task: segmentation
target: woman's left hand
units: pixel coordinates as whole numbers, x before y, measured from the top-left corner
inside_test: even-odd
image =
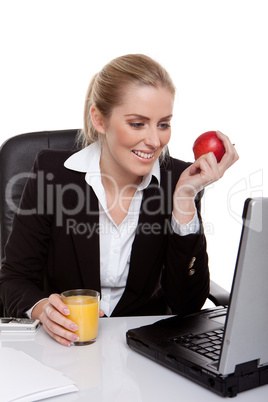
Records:
[[[199,158],[181,174],[176,186],[173,197],[174,204],[173,211],[176,219],[182,224],[186,224],[193,218],[195,211],[194,199],[197,193],[210,184],[218,180],[223,176],[227,169],[233,165],[239,158],[239,157],[235,148],[228,137],[217,130],[217,137],[222,141],[225,148],[225,153],[218,164],[213,152],[208,153],[203,155]]]

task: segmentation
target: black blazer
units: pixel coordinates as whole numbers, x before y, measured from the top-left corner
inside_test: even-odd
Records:
[[[15,214],[12,232],[6,246],[5,255],[0,273],[0,293],[7,316],[21,316],[39,300],[53,293],[60,293],[65,290],[77,288],[88,288],[101,291],[100,274],[98,201],[94,192],[85,180],[85,174],[66,169],[62,164],[71,155],[72,151],[43,150],[39,153],[23,193],[19,211]],[[161,181],[160,188],[153,180],[144,192],[138,225],[132,248],[128,278],[125,290],[112,315],[116,316],[170,314],[184,314],[196,311],[202,307],[208,295],[209,289],[209,276],[205,237],[202,230],[197,234],[188,235],[183,237],[173,233],[170,224],[172,208],[172,197],[175,186],[181,173],[189,164],[169,157],[161,165]],[[195,202],[200,211],[200,197]]]

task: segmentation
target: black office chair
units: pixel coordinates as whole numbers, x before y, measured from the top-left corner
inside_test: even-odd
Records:
[[[13,217],[15,211],[18,206],[22,191],[26,181],[27,175],[31,169],[36,155],[39,150],[47,148],[68,150],[71,149],[79,149],[80,147],[77,141],[77,134],[79,130],[73,129],[71,130],[45,131],[17,135],[7,140],[0,148],[0,241],[0,262],[4,256],[4,248],[11,230]],[[211,280],[210,287],[210,293],[209,298],[216,306],[221,305],[228,305],[229,293]],[[12,199],[9,198],[8,190],[12,187]],[[0,316],[4,314],[2,306],[0,304]]]

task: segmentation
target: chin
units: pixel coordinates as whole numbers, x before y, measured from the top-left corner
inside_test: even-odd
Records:
[[[138,175],[136,176],[142,177],[148,174],[151,170],[153,165],[145,167],[138,169],[133,169],[133,174]]]

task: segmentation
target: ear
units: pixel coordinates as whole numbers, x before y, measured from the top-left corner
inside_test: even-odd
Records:
[[[103,116],[95,105],[93,105],[90,110],[91,117],[92,123],[94,127],[99,133],[104,134],[106,133]]]

